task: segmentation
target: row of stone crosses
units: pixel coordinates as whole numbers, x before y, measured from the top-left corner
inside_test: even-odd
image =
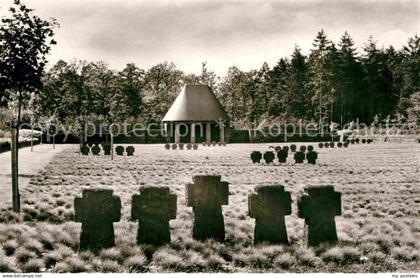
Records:
[[[97,252],[103,248],[110,248],[115,246],[115,240],[113,223],[121,220],[121,201],[119,197],[114,195],[112,190],[100,189],[85,189],[82,194],[82,198],[75,198],[74,202],[75,214],[75,221],[83,223],[80,238],[80,249]],[[212,239],[223,243],[225,236],[224,217],[222,213],[222,205],[228,205],[229,186],[228,182],[222,181],[220,176],[193,176],[193,184],[186,184],[186,205],[193,208],[194,220],[192,235],[194,239],[201,241]],[[132,196],[131,219],[138,220],[139,225],[137,239],[138,244],[146,244],[158,246],[171,242],[169,221],[176,218],[177,208],[177,196],[170,193],[169,187],[140,187],[140,194]],[[285,216],[291,214],[291,193],[286,191],[282,185],[256,187],[256,193],[249,196],[248,203],[249,216],[256,219],[254,233],[254,243],[283,244],[288,244],[288,237],[285,222]],[[309,246],[315,246],[321,243],[334,243],[338,241],[334,216],[341,215],[341,193],[335,192],[333,186],[320,186],[305,188],[305,194],[298,199],[298,217],[305,219],[306,233]]]
[[[102,148],[104,155],[111,155],[111,150],[112,148],[110,144],[101,144],[101,148],[99,144],[91,144],[91,146],[85,144],[85,145],[82,146],[80,150],[82,155],[89,155],[89,153],[93,153],[91,154],[97,156],[100,154]],[[118,146],[115,148],[115,152],[118,156],[122,156],[124,155],[124,151],[126,152],[127,156],[133,156],[136,149],[132,146],[128,146],[125,148],[122,146]]]
[[[180,143],[175,143],[171,144],[166,142],[165,147],[168,150],[173,149],[171,150],[175,150],[178,148],[181,150],[183,150],[185,145],[187,150],[191,150],[192,149],[197,150],[199,145],[196,143],[186,143],[188,144]],[[206,146],[226,146],[226,144],[224,141],[223,143],[221,142],[212,141],[212,142],[204,142],[201,144],[205,147]]]
[[[348,144],[360,144],[358,143],[367,144],[365,143],[369,144],[373,142],[373,139],[369,138],[369,139],[362,138],[364,139],[354,138],[356,139],[348,139],[343,142],[337,142],[337,144],[336,144],[338,148],[342,148],[342,147],[346,148],[350,145]],[[319,148],[330,148],[328,147],[334,148],[335,146],[335,142],[331,141],[333,142],[321,142],[318,144]]]
[[[276,151],[267,151],[263,154],[259,151],[253,151],[250,156],[253,163],[260,163],[263,157],[267,164],[273,163],[276,155],[275,154],[276,152],[279,163],[286,163],[288,155],[289,150],[295,153],[293,157],[296,163],[304,163],[304,159],[310,164],[315,164],[318,157],[318,153],[314,151],[314,147],[310,145],[308,146],[302,145],[297,152],[297,146],[293,144],[294,145],[288,146],[283,146],[283,148],[279,146],[274,147],[270,145],[270,148],[274,148]]]

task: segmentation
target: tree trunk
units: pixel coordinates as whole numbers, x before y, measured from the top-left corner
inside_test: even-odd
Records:
[[[11,138],[12,144],[11,159],[12,167],[12,197],[13,211],[20,214],[20,203],[19,184],[18,179],[19,175],[18,166],[19,158],[18,154],[19,150],[19,133],[21,113],[22,95],[19,90],[18,105],[18,109],[17,118],[12,128],[12,134]]]
[[[113,143],[114,145],[113,141],[114,142],[113,138],[113,134],[111,133],[110,137],[111,145],[111,160],[115,159],[114,158],[114,147]]]
[[[34,138],[33,133],[33,128],[32,126],[31,135],[31,152],[33,152],[33,138],[34,140],[33,136]]]
[[[20,211],[20,200],[18,184],[18,160],[17,151],[18,147],[17,132],[17,126],[16,128],[13,122],[13,125],[11,129],[11,164],[12,188],[12,197],[13,211],[17,213],[21,212]]]

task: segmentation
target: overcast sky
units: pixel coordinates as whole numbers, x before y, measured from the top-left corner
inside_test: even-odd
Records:
[[[27,5],[33,8],[40,17],[55,17],[61,26],[56,32],[56,39],[59,45],[54,46],[50,59],[51,64],[59,59],[70,60],[74,58],[96,61],[105,60],[113,69],[121,69],[130,61],[145,69],[164,61],[172,61],[182,70],[188,73],[200,73],[201,61],[207,61],[209,68],[224,76],[230,66],[235,65],[244,70],[258,69],[265,60],[272,67],[281,57],[290,56],[295,44],[299,45],[304,53],[308,53],[316,33],[323,28],[330,39],[336,42],[346,29],[352,35],[358,46],[363,46],[369,36],[373,35],[380,45],[392,45],[399,49],[412,35],[420,33],[420,0],[351,0],[306,0],[274,1],[253,0],[245,1],[181,1],[155,0],[147,1],[125,0],[26,0]],[[5,15],[12,0],[0,0],[0,15]]]

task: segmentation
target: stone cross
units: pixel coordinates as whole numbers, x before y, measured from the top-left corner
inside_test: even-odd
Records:
[[[305,158],[305,154],[301,151],[299,151],[295,153],[294,156],[295,163],[303,163]]]
[[[253,151],[251,154],[251,159],[253,163],[260,163],[261,159],[262,159],[262,155],[260,151]]]
[[[186,184],[186,202],[187,206],[193,207],[194,216],[193,237],[194,239],[203,241],[208,239],[212,239],[223,242],[225,237],[224,219],[222,212],[222,205],[227,205],[229,192],[228,186],[228,182],[221,181],[221,176],[193,176],[193,184]]]
[[[124,152],[124,147],[122,146],[117,146],[115,150],[117,155],[122,156]]]
[[[313,151],[309,151],[306,155],[306,160],[307,160],[309,164],[314,164],[315,166],[317,157],[317,152]]]
[[[97,144],[93,146],[91,150],[92,150],[92,154],[95,155],[99,155],[99,154],[101,150],[100,148]]]
[[[288,155],[288,151],[284,149],[282,149],[278,151],[277,154],[278,161],[281,163],[286,163]]]
[[[256,219],[254,233],[254,243],[267,242],[273,244],[286,243],[287,245],[288,241],[287,233],[284,216],[291,214],[291,195],[289,192],[285,192],[283,186],[265,186],[256,188],[257,194],[251,194],[248,199],[249,216]]]
[[[135,152],[135,148],[132,146],[127,146],[126,148],[127,156],[133,156],[134,152]]]
[[[111,145],[107,144],[104,144],[102,147],[104,151],[104,155],[110,155],[111,153]]]
[[[80,249],[84,251],[88,249],[96,253],[103,248],[109,248],[115,246],[115,242],[113,222],[117,222],[120,221],[121,213],[121,199],[117,196],[113,195],[113,190],[99,189],[85,189],[82,194],[82,198],[75,198],[74,202],[75,216],[75,222],[82,222],[82,229],[80,237]]]
[[[138,244],[148,244],[158,246],[168,243],[170,243],[170,232],[169,221],[176,218],[177,204],[177,196],[169,193],[169,187],[142,187],[140,190],[140,195],[133,195],[132,200],[132,204],[131,215],[132,219],[138,219],[139,225],[137,239]]]
[[[264,159],[267,164],[272,163],[273,163],[275,156],[273,152],[271,151],[266,151],[264,154]]]
[[[81,148],[81,151],[82,155],[88,155],[90,151],[90,149],[87,145],[83,145]]]
[[[334,217],[340,215],[341,215],[341,192],[335,192],[333,186],[318,186],[314,187],[305,188],[305,192],[309,195],[302,196],[298,202],[298,216],[305,219],[305,223],[307,228],[308,242],[308,246],[315,246],[321,243],[326,242],[333,243],[337,242],[337,234],[335,221]]]

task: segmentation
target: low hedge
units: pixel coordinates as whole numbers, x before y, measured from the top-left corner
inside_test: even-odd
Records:
[[[6,152],[11,150],[11,143],[7,141],[3,142],[0,142],[0,153]],[[19,144],[19,148],[22,148],[31,146],[31,141],[26,140],[24,141],[20,141]],[[35,146],[41,142],[37,139],[33,139],[35,140],[33,142]]]

